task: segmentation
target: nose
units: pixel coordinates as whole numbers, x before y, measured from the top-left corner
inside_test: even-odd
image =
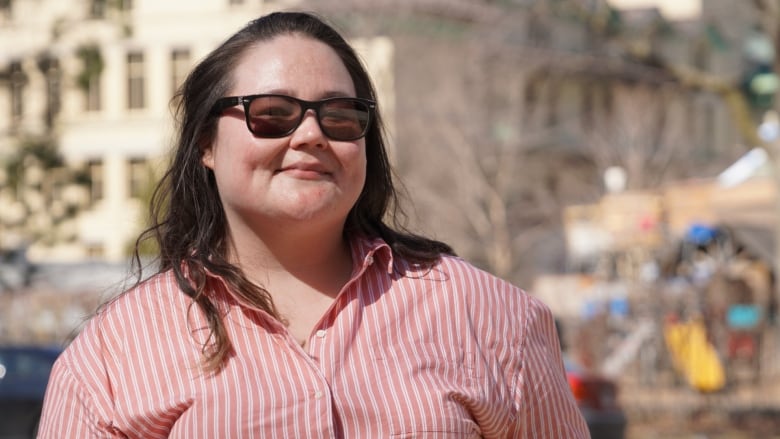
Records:
[[[323,147],[327,143],[327,139],[322,130],[319,124],[316,113],[310,109],[304,113],[302,121],[293,133],[290,142],[290,146],[294,148],[299,148],[305,146]]]

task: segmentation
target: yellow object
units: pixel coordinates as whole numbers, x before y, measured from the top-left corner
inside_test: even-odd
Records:
[[[676,367],[682,373],[693,388],[703,392],[710,392],[717,391],[723,388],[725,384],[725,374],[723,366],[715,349],[708,341],[705,327],[701,321],[696,320],[691,322],[679,323],[667,323],[664,330],[666,343]]]

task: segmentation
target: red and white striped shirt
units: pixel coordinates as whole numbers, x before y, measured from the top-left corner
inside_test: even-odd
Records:
[[[224,319],[235,350],[219,373],[209,375],[201,366],[202,343],[208,335],[208,326],[198,307],[180,291],[171,273],[159,274],[118,299],[92,319],[56,362],[49,382],[40,427],[39,438],[91,438],[95,437],[160,438],[450,438],[454,437],[585,438],[590,436],[566,382],[552,315],[545,305],[517,288],[454,257],[445,257],[430,271],[395,257],[383,241],[356,240],[352,245],[354,273],[302,348],[281,323],[263,312],[238,305],[220,281],[212,294],[229,312]]]

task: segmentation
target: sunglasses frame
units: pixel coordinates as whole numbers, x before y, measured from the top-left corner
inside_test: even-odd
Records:
[[[259,138],[281,138],[289,136],[299,127],[303,120],[307,111],[311,108],[315,113],[315,118],[322,132],[329,138],[336,141],[350,141],[359,139],[365,137],[373,120],[374,112],[376,109],[376,102],[369,99],[353,97],[335,97],[314,101],[309,101],[282,94],[255,94],[251,95],[223,97],[217,100],[214,104],[211,111],[213,115],[219,116],[228,108],[239,105],[243,106],[246,125],[249,131],[255,136]],[[302,110],[298,121],[293,128],[283,134],[272,136],[259,135],[252,130],[250,120],[249,110],[252,101],[264,97],[283,98],[298,103]],[[335,101],[343,101],[358,102],[366,105],[368,110],[366,123],[365,127],[359,136],[352,138],[338,139],[334,139],[327,134],[320,121],[320,109],[325,105]]]

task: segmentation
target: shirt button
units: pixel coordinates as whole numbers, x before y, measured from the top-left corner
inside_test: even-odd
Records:
[[[315,336],[319,338],[324,338],[326,335],[326,330],[321,329],[317,331],[316,330]]]
[[[372,265],[374,263],[374,259],[373,256],[368,256],[366,260],[366,262],[370,265]]]
[[[319,391],[316,391],[314,394],[315,399],[319,399],[323,397],[324,396],[323,392]]]

